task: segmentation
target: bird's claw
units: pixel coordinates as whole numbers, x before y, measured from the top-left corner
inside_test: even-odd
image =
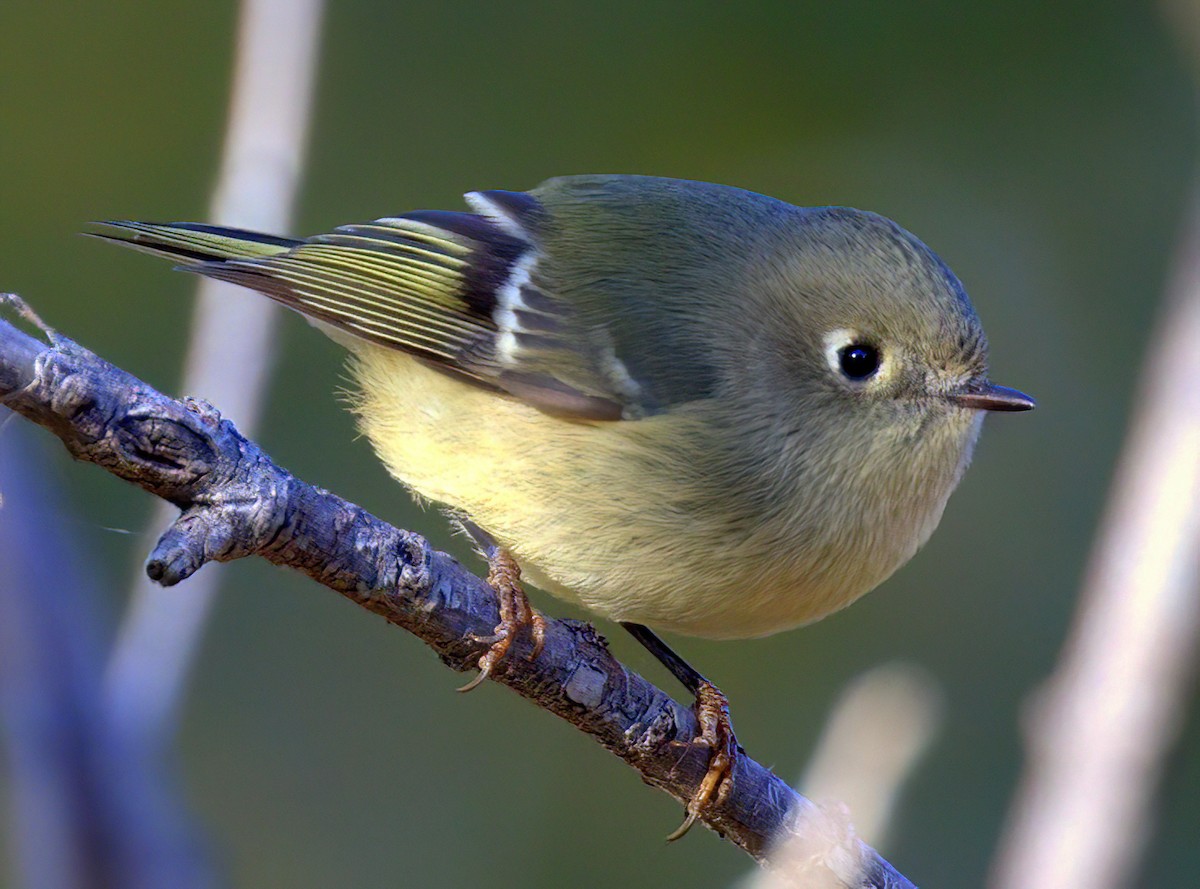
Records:
[[[497,548],[489,554],[489,570],[487,581],[497,595],[500,613],[500,622],[491,635],[468,634],[468,638],[475,642],[490,645],[478,662],[480,673],[467,684],[459,688],[459,692],[469,692],[481,684],[507,655],[513,641],[522,628],[528,627],[533,640],[533,647],[528,657],[531,661],[539,656],[545,645],[546,621],[529,603],[520,580],[520,569],[513,557],[503,550]]]
[[[688,742],[674,741],[672,745],[682,747],[702,747],[709,750],[708,766],[704,777],[688,804],[686,817],[680,826],[666,838],[669,843],[678,840],[687,833],[711,803],[722,803],[727,799],[733,780],[733,771],[737,756],[738,747],[731,723],[728,700],[716,686],[704,679],[696,693],[695,709],[699,728],[698,736]]]

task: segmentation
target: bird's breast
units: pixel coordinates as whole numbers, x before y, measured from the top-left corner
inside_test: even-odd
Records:
[[[360,391],[355,404],[364,431],[390,472],[419,495],[463,511],[511,550],[534,585],[581,604],[603,616],[697,636],[734,638],[766,635],[816,620],[845,606],[883,580],[912,555],[935,525],[952,485],[910,485],[909,501],[898,506],[889,492],[874,498],[846,488],[840,493],[785,475],[774,494],[759,481],[747,484],[744,463],[736,470],[714,459],[704,443],[712,418],[687,410],[634,421],[576,423],[549,416],[517,400],[465,384],[400,353],[369,345],[357,348],[353,369]]]

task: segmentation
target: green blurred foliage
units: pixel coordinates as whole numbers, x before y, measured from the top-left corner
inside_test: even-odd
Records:
[[[727,182],[803,204],[849,204],[891,215],[938,250],[966,283],[991,336],[994,378],[1040,398],[1034,415],[991,418],[973,467],[929,547],[880,591],[820,625],[759,642],[679,642],[684,653],[728,691],[743,745],[786,777],[797,776],[839,687],[864,669],[895,657],[922,664],[945,685],[948,726],[905,794],[890,856],[908,877],[926,886],[980,886],[1020,767],[1020,707],[1054,663],[1127,417],[1141,353],[1147,348],[1197,145],[1191,86],[1163,23],[1145,3],[664,3],[607,4],[338,2],[329,9],[299,234],[418,207],[457,208],[466,189],[529,187],[552,174],[633,171]],[[494,686],[464,698],[451,692],[459,682],[416,642],[311,583],[258,562],[222,567],[227,585],[199,665],[181,741],[190,791],[236,886],[511,886],[728,885],[749,867],[743,855],[703,831],[666,848],[678,808],[576,732]],[[235,10],[232,3],[58,2],[0,5],[0,243],[0,288],[21,292],[52,325],[167,391],[177,390],[193,282],[151,261],[73,236],[89,218],[203,219],[222,138]],[[341,381],[339,350],[293,317],[286,318],[263,444],[293,471],[469,557],[435,512],[418,512],[375,462],[333,393]],[[149,497],[64,459],[60,470],[76,501],[78,530],[111,590],[114,622],[128,577],[144,554],[131,547],[148,520]],[[1146,884],[1177,885],[1198,871],[1200,725],[1192,715],[1171,765],[1144,876]],[[665,676],[620,636],[617,653],[664,683]]]

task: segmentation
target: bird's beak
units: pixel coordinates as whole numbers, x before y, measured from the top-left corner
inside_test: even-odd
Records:
[[[1031,397],[1017,390],[988,383],[974,383],[948,395],[949,400],[960,407],[979,410],[996,411],[1027,411],[1036,407],[1036,401]]]

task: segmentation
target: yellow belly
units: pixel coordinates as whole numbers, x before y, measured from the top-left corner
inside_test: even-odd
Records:
[[[700,636],[733,638],[764,635],[810,622],[844,606],[881,581],[912,554],[921,540],[885,541],[854,554],[798,538],[787,508],[764,517],[703,470],[704,460],[688,450],[703,440],[705,416],[681,410],[640,420],[592,425],[555,418],[514,399],[475,387],[429,368],[403,353],[359,343],[352,368],[361,391],[356,405],[363,430],[391,473],[420,496],[463,511],[514,554],[533,585],[582,604],[602,616]]]

